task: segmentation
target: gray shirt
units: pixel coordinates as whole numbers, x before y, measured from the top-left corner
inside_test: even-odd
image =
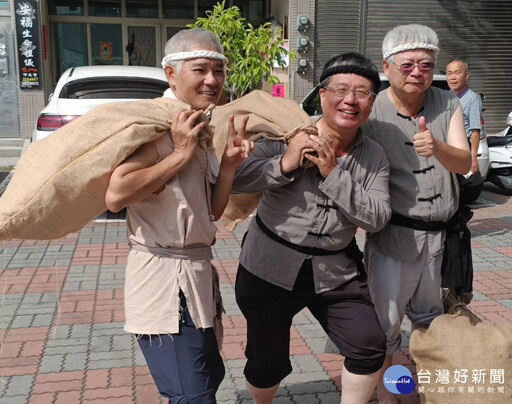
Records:
[[[482,112],[482,106],[481,97],[468,87],[462,92],[458,95],[459,101],[463,111],[466,134],[471,141],[472,131],[475,130],[480,130],[480,140],[484,134],[483,134],[481,122]]]
[[[364,126],[370,137],[380,144],[384,149],[390,165],[390,193],[392,210],[404,216],[425,221],[436,221],[447,222],[457,209],[458,203],[458,186],[455,176],[451,173],[434,157],[422,157],[417,154],[411,140],[419,130],[418,120],[420,116],[425,116],[427,125],[435,137],[446,141],[451,118],[459,104],[457,97],[447,91],[431,87],[426,91],[424,102],[415,119],[399,114],[385,91],[379,94],[368,120]],[[398,260],[407,261],[413,260],[420,254],[427,239],[427,232],[415,230],[391,224],[387,224],[383,230],[375,234],[368,235],[370,241],[378,247],[381,252]],[[437,231],[429,240],[429,255],[433,256],[443,251],[444,232]]]
[[[273,233],[286,240],[297,245],[335,251],[346,247],[355,235],[358,227],[373,232],[380,230],[389,219],[391,213],[388,188],[388,163],[381,147],[359,132],[349,152],[328,177],[324,179],[316,167],[306,169],[300,168],[286,176],[281,174],[279,163],[287,148],[285,142],[272,140],[260,140],[248,159],[237,170],[233,187],[234,192],[263,192],[257,211],[263,222]],[[303,261],[311,257],[316,293],[334,289],[357,275],[356,264],[342,252],[324,256],[309,256],[280,244],[266,236],[253,220],[250,225],[239,259],[241,265],[258,277],[291,291]]]

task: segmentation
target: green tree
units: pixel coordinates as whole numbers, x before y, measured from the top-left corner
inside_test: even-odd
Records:
[[[279,82],[278,78],[271,74],[273,65],[276,64],[281,67],[285,67],[285,57],[289,56],[291,60],[296,56],[295,52],[291,52],[283,47],[284,42],[281,38],[281,28],[273,35],[270,23],[265,23],[256,28],[251,23],[245,23],[245,19],[240,14],[240,10],[236,5],[225,9],[225,0],[216,4],[212,10],[206,12],[206,17],[198,18],[194,24],[187,25],[191,27],[201,27],[213,31],[220,39],[230,63],[225,86],[230,101],[241,96],[255,88],[258,84],[265,80],[272,84]]]

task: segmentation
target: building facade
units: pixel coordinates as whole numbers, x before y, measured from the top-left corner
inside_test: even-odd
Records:
[[[512,23],[511,25],[512,9],[510,0],[322,0],[311,1],[301,0],[290,0],[289,8],[290,32],[290,44],[297,44],[301,36],[307,36],[309,40],[307,48],[290,64],[290,96],[298,101],[302,100],[318,81],[323,66],[332,56],[344,52],[355,51],[363,53],[373,60],[382,72],[381,43],[386,33],[396,25],[416,23],[428,25],[436,31],[439,37],[441,51],[435,68],[444,72],[447,63],[454,58],[461,58],[468,62],[471,74],[469,83],[472,89],[485,95],[484,112],[487,134],[495,134],[504,128],[507,115],[512,109]],[[301,16],[306,16],[310,22],[308,31],[300,30],[291,23]],[[301,58],[306,59],[307,69],[300,69],[299,62]]]
[[[300,102],[318,81],[324,63],[334,55],[349,51],[357,51],[365,54],[373,60],[381,71],[381,43],[386,31],[399,24],[422,23],[431,26],[439,34],[441,51],[436,69],[443,70],[450,58],[462,58],[468,62],[471,73],[470,85],[474,90],[485,94],[484,115],[488,134],[496,133],[504,127],[506,117],[512,109],[512,27],[510,20],[512,11],[508,0],[236,0],[226,0],[226,6],[237,5],[248,20],[255,25],[271,18],[285,28],[291,49],[298,50],[300,56],[291,62],[287,74],[289,84],[286,95]],[[0,137],[30,138],[38,112],[43,108],[59,77],[66,68],[80,65],[113,64],[159,66],[166,40],[214,6],[218,0],[0,0],[0,93],[2,100],[0,107]],[[29,39],[22,36],[34,34],[33,49],[24,42]],[[29,17],[23,15],[32,4],[37,13]],[[36,25],[32,32],[23,26],[22,20]]]
[[[120,65],[160,66],[165,43],[173,35],[202,16],[216,4],[217,0],[9,0],[0,0],[0,92],[9,91],[15,94],[9,108],[2,102],[0,109],[0,136],[30,138],[38,112],[43,108],[59,77],[66,69],[74,66],[101,65],[109,64]],[[270,0],[226,0],[226,6],[237,5],[248,22],[258,25],[269,16]],[[30,28],[24,25],[33,25],[34,36],[31,45],[26,45],[23,33]],[[8,74],[2,75],[2,51],[4,47],[9,66]],[[11,126],[7,130],[7,122],[16,121]],[[37,86],[34,72],[28,69],[37,70]],[[24,80],[35,85],[26,86]],[[34,56],[27,61],[27,54]],[[23,53],[20,49],[28,46]],[[32,63],[36,66],[23,66]]]

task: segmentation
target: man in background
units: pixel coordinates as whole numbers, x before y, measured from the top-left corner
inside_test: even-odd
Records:
[[[470,143],[472,163],[471,172],[474,174],[479,171],[479,166],[477,156],[482,127],[481,123],[482,119],[482,104],[480,95],[471,90],[467,84],[470,74],[467,63],[460,59],[454,59],[449,62],[446,68],[446,75],[448,84],[451,90],[459,99],[463,111],[465,128],[468,139]]]

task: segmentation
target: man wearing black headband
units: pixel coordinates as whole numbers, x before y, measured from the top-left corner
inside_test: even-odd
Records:
[[[289,357],[290,345],[290,329],[293,317],[307,306],[345,358],[342,376],[342,403],[367,403],[377,383],[377,377],[385,357],[385,339],[369,295],[361,253],[354,239],[358,227],[368,231],[379,231],[390,217],[388,185],[388,163],[381,148],[361,132],[360,128],[370,114],[380,82],[377,70],[370,60],[354,52],[334,57],[326,65],[323,73],[320,94],[323,115],[315,123],[318,135],[300,132],[287,143],[264,139],[256,142],[255,150],[237,170],[233,187],[235,192],[264,193],[257,208],[258,214],[250,225],[243,244],[235,287],[237,302],[247,320],[248,331],[246,353],[248,360],[244,371],[248,390],[257,404],[271,403],[280,383],[292,370]],[[303,168],[301,164],[304,153],[312,168]]]

